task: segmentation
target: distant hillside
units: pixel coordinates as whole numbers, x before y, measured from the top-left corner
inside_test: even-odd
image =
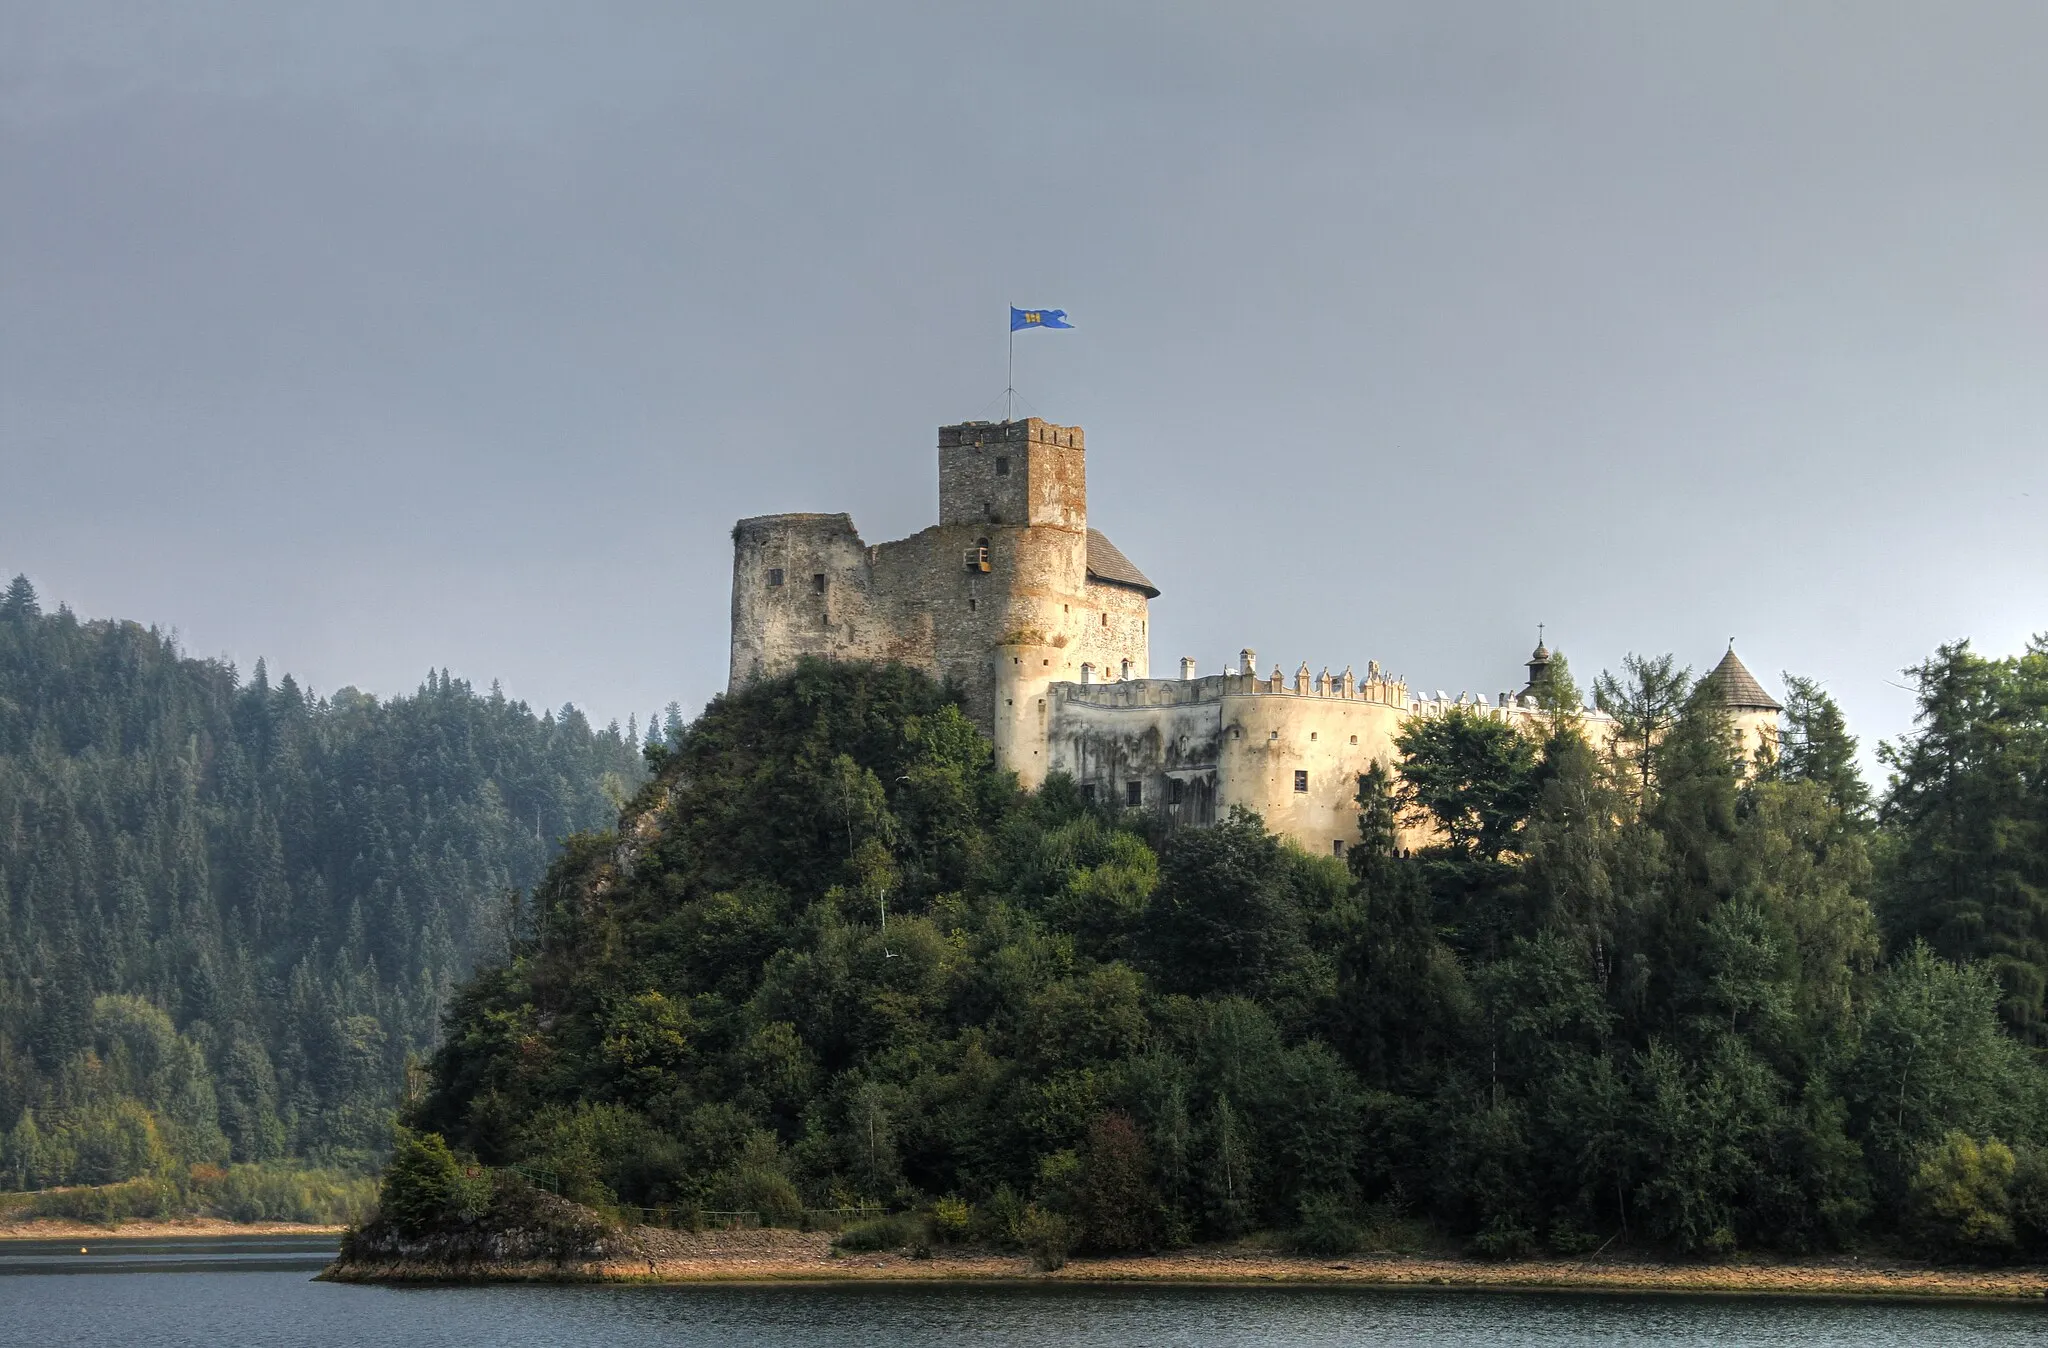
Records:
[[[0,1188],[116,1180],[186,1164],[298,1157],[357,1164],[384,1148],[407,1056],[431,1049],[449,991],[479,961],[504,957],[509,893],[533,884],[565,835],[607,823],[644,775],[637,747],[615,727],[596,732],[573,706],[548,714],[435,673],[411,696],[383,700],[349,689],[317,698],[287,676],[272,684],[261,662],[247,682],[225,663],[186,657],[156,628],[42,612],[32,588],[18,577],[0,602]]]

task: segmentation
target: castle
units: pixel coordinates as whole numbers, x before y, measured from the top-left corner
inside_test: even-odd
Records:
[[[1380,668],[1260,673],[1255,651],[1242,650],[1236,668],[1204,677],[1183,657],[1177,678],[1150,677],[1149,604],[1161,591],[1088,520],[1083,431],[1033,419],[966,423],[939,428],[939,522],[907,539],[868,546],[845,514],[781,514],[744,519],[735,526],[730,685],[781,672],[803,657],[902,662],[962,689],[969,716],[991,736],[999,762],[1032,789],[1056,772],[1069,774],[1094,800],[1156,811],[1178,823],[1204,826],[1242,805],[1306,849],[1340,856],[1357,834],[1356,779],[1373,761],[1396,762],[1395,737],[1406,720],[1459,707],[1519,724],[1539,715],[1533,695],[1551,657],[1539,642],[1524,689],[1489,698],[1418,694]],[[1713,674],[1747,754],[1776,741],[1778,707],[1730,648]],[[1586,712],[1589,734],[1612,733],[1604,713]]]

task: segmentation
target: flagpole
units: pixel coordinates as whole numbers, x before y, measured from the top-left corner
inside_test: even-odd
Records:
[[[1006,408],[1005,419],[1006,423],[1014,419],[1014,322],[1010,322],[1008,330],[1008,371],[1006,389]]]

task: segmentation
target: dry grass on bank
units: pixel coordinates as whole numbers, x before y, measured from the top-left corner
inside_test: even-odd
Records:
[[[0,1241],[21,1240],[29,1241],[76,1240],[86,1244],[110,1238],[139,1239],[290,1235],[295,1236],[330,1235],[338,1237],[345,1228],[338,1225],[270,1221],[238,1222],[215,1217],[192,1216],[171,1218],[127,1220],[111,1226],[65,1218],[30,1218],[0,1219]]]
[[[1250,1284],[1692,1293],[1891,1296],[2040,1299],[2048,1295],[2048,1267],[1970,1269],[1856,1258],[1786,1262],[1671,1263],[1647,1261],[1482,1261],[1451,1257],[1376,1254],[1321,1258],[1288,1255],[1253,1246],[1212,1246],[1150,1256],[1074,1259],[1056,1272],[1038,1272],[1026,1257],[991,1251],[940,1250],[927,1260],[900,1253],[835,1253],[828,1234],[773,1229],[693,1233],[635,1227],[617,1242],[618,1254],[600,1263],[447,1269],[421,1265],[336,1268],[330,1275],[351,1281],[545,1279],[635,1282],[892,1281]]]

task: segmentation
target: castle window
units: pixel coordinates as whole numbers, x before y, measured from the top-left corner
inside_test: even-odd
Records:
[[[970,612],[976,611],[978,606],[978,599],[970,597],[968,604]]]
[[[1315,742],[1318,738],[1318,732],[1312,731],[1310,736],[1311,742]]]
[[[1297,770],[1294,774],[1294,791],[1304,793],[1308,792],[1308,772],[1304,770]]]
[[[1132,807],[1139,807],[1143,804],[1142,791],[1142,783],[1138,780],[1127,780],[1126,785],[1126,800],[1128,805]]]
[[[1083,800],[1092,805],[1096,799],[1096,793],[1094,784],[1084,784],[1080,787]]]
[[[1179,780],[1175,779],[1168,782],[1168,804],[1178,806],[1183,802],[1184,784]]]
[[[997,456],[995,460],[995,472],[997,476],[1008,476],[1010,468],[1010,462],[1008,456]]]
[[[785,574],[782,568],[769,569],[767,576],[767,582],[770,587],[780,587],[784,584]]]
[[[812,580],[814,592],[823,595],[827,589],[827,577],[825,573],[814,573]]]
[[[1109,626],[1109,615],[1105,611],[1101,616],[1101,625],[1105,627]]]
[[[1350,737],[1350,744],[1354,746],[1358,744],[1358,738],[1355,734]]]
[[[1344,854],[1344,849],[1345,845],[1342,839],[1333,840],[1333,850],[1332,855],[1341,858]]]

